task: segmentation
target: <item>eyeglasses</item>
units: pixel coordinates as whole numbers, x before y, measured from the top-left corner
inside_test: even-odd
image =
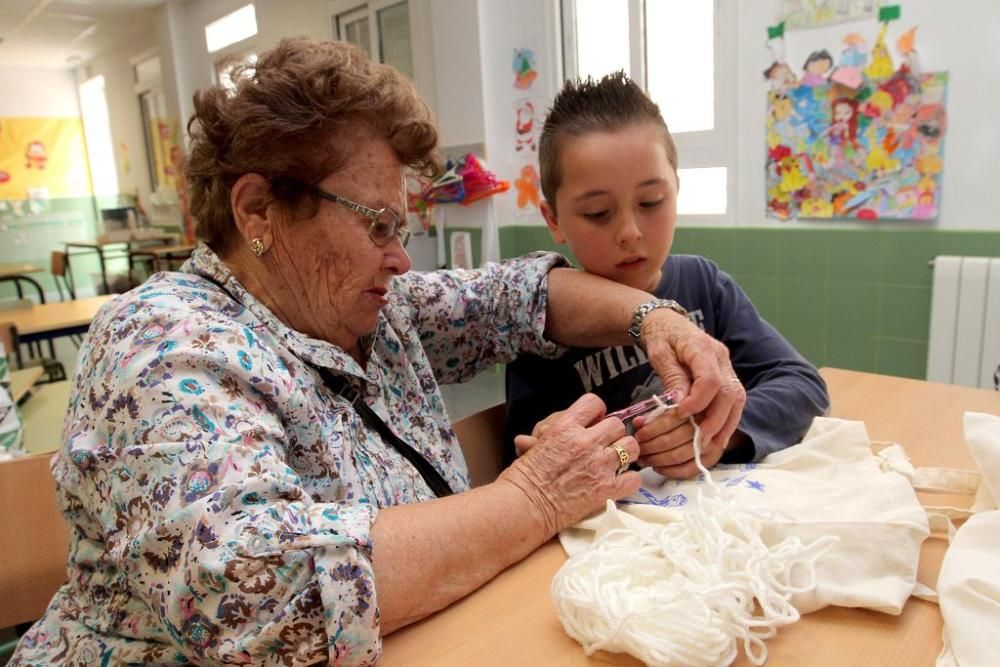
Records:
[[[403,247],[407,245],[411,233],[405,222],[402,222],[394,211],[388,208],[373,209],[357,203],[335,194],[327,192],[315,186],[309,186],[309,190],[318,197],[341,205],[369,219],[371,222],[368,228],[368,234],[371,240],[379,247],[385,247],[397,234]]]

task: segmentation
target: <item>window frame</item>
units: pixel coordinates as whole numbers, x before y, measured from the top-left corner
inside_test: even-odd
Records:
[[[714,44],[714,126],[711,130],[671,133],[679,154],[679,169],[721,167],[726,168],[726,212],[722,214],[680,214],[680,218],[694,223],[707,225],[732,223],[735,219],[734,206],[736,199],[735,169],[737,164],[736,130],[737,116],[736,42],[737,4],[723,0],[713,0]],[[645,0],[627,0],[629,11],[630,76],[647,90],[647,78],[645,14]],[[576,17],[576,0],[560,0],[563,79],[578,79],[577,46],[575,33]]]
[[[436,111],[436,82],[434,57],[432,45],[430,0],[406,0],[408,9],[413,80],[422,98],[428,105],[432,111]],[[367,12],[369,20],[370,40],[376,50],[379,62],[381,62],[381,45],[378,39],[378,11],[399,3],[402,0],[327,0],[327,29],[332,40],[340,40],[338,18],[359,10]]]
[[[414,70],[413,77],[417,77],[416,69],[417,49],[414,43],[415,37],[415,25],[417,21],[414,10],[414,0],[330,0],[328,4],[332,39],[337,40],[342,40],[343,20],[356,20],[363,17],[368,18],[369,40],[372,51],[371,57],[379,62],[384,63],[379,23],[379,12],[395,5],[406,2],[410,29],[410,58],[411,66]]]

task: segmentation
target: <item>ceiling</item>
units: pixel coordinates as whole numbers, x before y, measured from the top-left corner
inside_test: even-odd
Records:
[[[0,0],[0,67],[72,68],[112,47],[152,22],[154,8],[166,0]]]

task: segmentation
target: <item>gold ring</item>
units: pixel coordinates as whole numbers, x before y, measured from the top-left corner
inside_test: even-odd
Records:
[[[629,453],[621,445],[614,443],[609,446],[614,449],[619,459],[619,466],[617,469],[617,474],[624,472],[628,467],[631,461]]]

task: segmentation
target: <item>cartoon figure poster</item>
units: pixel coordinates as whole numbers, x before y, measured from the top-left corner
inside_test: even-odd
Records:
[[[28,200],[30,191],[45,188],[53,198],[90,195],[91,191],[82,123],[79,118],[45,117],[26,117],[22,118],[2,117],[0,121],[0,200]]]
[[[827,50],[814,51],[805,62],[801,80],[765,75],[770,81],[766,127],[767,155],[766,164],[767,214],[780,219],[803,218],[905,219],[923,220],[936,218],[940,208],[945,133],[947,128],[946,104],[948,72],[921,72],[913,48],[912,30],[897,44],[905,59],[897,70],[884,43],[886,30],[881,30],[870,57],[858,57],[859,36],[850,34],[844,41],[846,47],[836,68]]]

